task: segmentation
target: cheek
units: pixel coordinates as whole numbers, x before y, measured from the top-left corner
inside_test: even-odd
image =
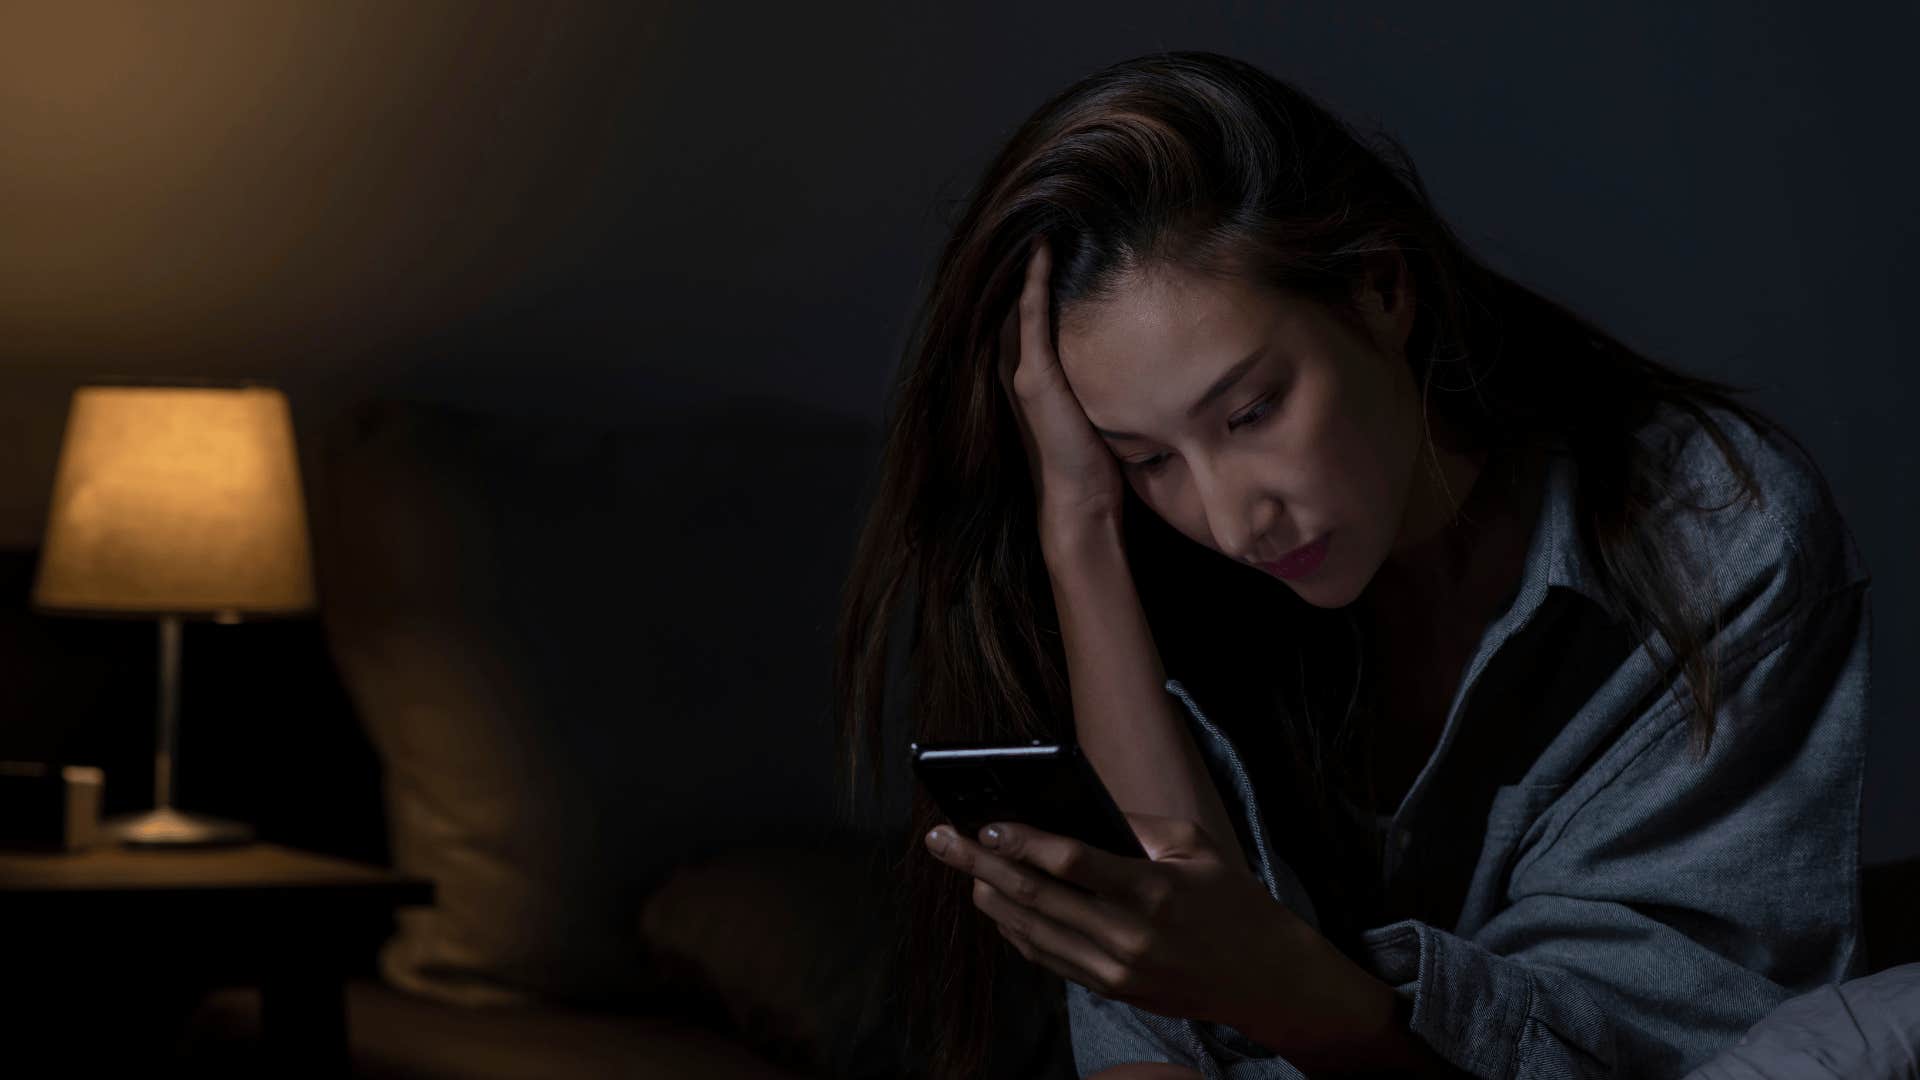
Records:
[[[1152,485],[1130,480],[1135,493],[1146,508],[1164,523],[1193,543],[1210,550],[1216,550],[1204,513],[1197,499],[1176,492],[1171,484]]]
[[[1183,509],[1178,499],[1171,499],[1164,493],[1151,498],[1137,486],[1136,491],[1145,505],[1165,523],[1187,539],[1209,549],[1214,548],[1204,516],[1196,509]]]
[[[1287,431],[1275,437],[1285,441],[1284,452],[1307,465],[1294,485],[1304,525],[1351,529],[1364,526],[1377,512],[1381,455],[1369,402],[1355,400],[1348,387],[1331,379],[1320,384],[1312,397],[1299,402],[1299,409]]]
[[[1401,412],[1391,400],[1362,387],[1335,385],[1315,402],[1312,414],[1301,416],[1306,430],[1300,452],[1310,455],[1314,463],[1309,482],[1300,489],[1301,508],[1307,524],[1330,528],[1339,534],[1333,574],[1319,584],[1338,593],[1340,584],[1366,580],[1397,534],[1406,488],[1405,434],[1400,432]]]

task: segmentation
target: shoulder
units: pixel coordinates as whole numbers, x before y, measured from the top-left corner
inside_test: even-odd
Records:
[[[1701,404],[1702,417],[1677,405],[1663,404],[1635,434],[1655,463],[1664,463],[1646,536],[1666,554],[1681,562],[1724,614],[1745,611],[1749,628],[1778,620],[1832,593],[1869,580],[1868,569],[1821,470],[1808,451],[1783,425],[1759,412],[1751,419],[1722,405]]]

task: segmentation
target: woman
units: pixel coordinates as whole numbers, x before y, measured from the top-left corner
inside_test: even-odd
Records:
[[[915,849],[903,855],[916,1031],[941,1076],[977,1074],[988,1034],[996,966],[1013,960],[1063,981],[1080,1074],[1277,1077],[1379,1070],[1403,1074],[1680,1076],[1797,992],[1860,973],[1855,889],[1870,616],[1865,568],[1815,466],[1794,439],[1733,398],[1734,388],[1670,370],[1475,259],[1440,220],[1405,152],[1369,149],[1321,105],[1255,67],[1210,53],[1169,53],[1115,64],[1050,99],[1013,134],[977,185],[939,262],[892,406],[882,474],[843,603],[836,674],[850,761],[863,746],[879,765],[890,627],[909,599],[912,736],[921,741],[1078,740],[1153,858],[1123,859],[1014,823],[962,838],[917,794]]]

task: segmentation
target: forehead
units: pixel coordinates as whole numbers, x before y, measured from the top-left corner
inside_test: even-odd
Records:
[[[1057,350],[1061,364],[1082,403],[1092,408],[1089,396],[1119,400],[1150,391],[1156,396],[1176,392],[1190,381],[1199,387],[1271,336],[1288,305],[1239,278],[1209,278],[1178,271],[1132,274],[1112,296],[1062,313]]]

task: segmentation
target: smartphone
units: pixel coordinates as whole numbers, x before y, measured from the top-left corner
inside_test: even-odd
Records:
[[[924,746],[910,743],[913,768],[937,804],[963,836],[977,840],[980,828],[993,821],[1014,822],[1073,838],[1116,855],[1148,858],[1128,822],[1077,745],[1034,742],[1022,745],[970,745]]]

